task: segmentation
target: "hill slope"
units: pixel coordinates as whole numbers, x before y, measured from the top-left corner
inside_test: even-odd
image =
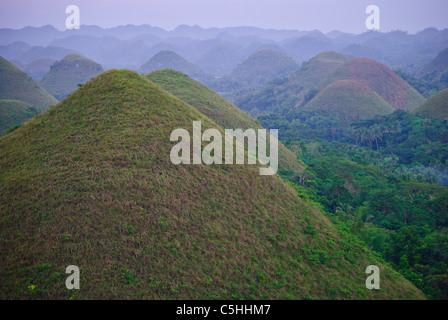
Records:
[[[421,292],[359,245],[345,232],[338,233],[319,210],[302,201],[291,186],[287,185],[277,176],[259,176],[257,166],[239,165],[229,166],[173,165],[168,157],[173,144],[169,138],[173,129],[180,128],[191,130],[192,121],[201,119],[203,130],[217,125],[190,106],[134,72],[113,70],[105,73],[86,84],[62,102],[0,139],[0,256],[1,298],[48,298],[153,299],[244,298],[299,299],[308,297],[319,298],[423,298]],[[365,289],[365,268],[372,264],[379,264],[381,272],[381,291]],[[70,292],[65,289],[65,270],[68,265],[77,265],[81,271],[81,289]]]
[[[432,97],[426,101],[420,106],[412,112],[422,117],[440,119],[448,119],[448,89],[445,89]]]
[[[39,110],[45,110],[50,106],[57,103],[58,101],[27,75],[2,57],[0,57],[0,99],[7,100],[17,100],[22,101],[39,108]]]
[[[237,67],[229,76],[232,79],[245,86],[259,86],[275,78],[289,76],[298,70],[299,66],[289,57],[285,54],[277,51],[269,50],[264,50],[254,54],[245,60],[240,64]]]
[[[423,103],[424,99],[418,92],[396,74],[388,68],[380,63],[368,58],[358,58],[349,61],[339,67],[330,75],[324,80],[321,86],[324,87],[339,80],[354,80],[366,85],[374,91],[393,107],[397,110],[404,110],[411,111]]]
[[[59,99],[62,100],[78,88],[78,84],[83,84],[92,78],[103,72],[102,66],[89,59],[88,59],[76,54],[69,54],[52,65],[50,70],[43,78],[40,83],[45,89]]]
[[[0,136],[6,132],[10,128],[19,125],[38,114],[39,112],[37,108],[29,105],[24,102],[16,100],[0,100]]]
[[[323,90],[303,108],[310,110],[321,110],[330,113],[340,120],[342,125],[346,126],[353,122],[360,120],[373,118],[377,115],[382,115],[394,112],[393,106],[391,106],[367,86],[352,80],[340,80],[330,85]]]
[[[432,60],[429,64],[425,66],[417,76],[418,77],[430,81],[439,81],[448,83],[448,48],[446,48],[437,55],[437,57]]]
[[[224,128],[235,129],[239,128],[245,130],[250,128],[257,129],[261,129],[260,124],[238,108],[207,87],[183,74],[179,72],[169,69],[155,71],[147,75],[147,78],[195,108],[203,114],[214,121],[220,126]],[[279,146],[279,166],[283,169],[298,171],[304,169],[304,165],[300,162],[294,154],[280,143]]]
[[[188,61],[176,53],[172,51],[165,50],[158,53],[148,61],[140,67],[139,72],[145,74],[152,71],[168,68],[182,72],[193,78],[198,79],[204,78],[205,74],[199,67]]]

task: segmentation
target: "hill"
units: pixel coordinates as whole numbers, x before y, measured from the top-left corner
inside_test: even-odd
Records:
[[[286,79],[277,79],[272,81],[261,88],[239,97],[234,100],[234,103],[243,110],[254,116],[271,112],[276,112],[280,109],[284,108],[288,111],[293,107],[297,107],[307,103],[317,94],[319,85],[322,81],[336,69],[347,61],[348,57],[332,51],[327,51],[319,54],[303,64],[298,71]]]
[[[24,66],[22,70],[29,75],[32,79],[36,81],[40,81],[50,70],[52,65],[56,62],[56,60],[51,58],[41,58],[31,62],[31,63],[25,66]]]
[[[217,123],[220,127],[235,129],[239,128],[245,130],[250,128],[257,129],[261,129],[260,124],[238,108],[223,98],[217,93],[198,82],[179,72],[169,69],[165,69],[149,73],[146,77],[161,87],[184,101]],[[279,146],[279,166],[283,169],[296,171],[304,169],[304,165],[300,162],[295,155],[280,143]]]
[[[168,139],[175,128],[191,129],[193,120],[201,120],[203,130],[214,127],[222,132],[222,128],[190,106],[134,72],[113,70],[104,73],[86,84],[62,102],[0,139],[0,256],[1,298],[76,299],[233,299],[245,298],[260,299],[327,299],[414,299],[423,298],[422,293],[366,249],[345,231],[336,229],[320,211],[297,196],[297,191],[277,176],[259,176],[258,166],[240,165],[172,165],[169,155],[174,143]],[[74,264],[81,269],[81,289],[70,292],[65,287],[65,268]],[[366,265],[378,265],[381,271],[381,290],[366,290]]]
[[[172,51],[165,50],[159,52],[148,61],[140,67],[139,72],[145,74],[156,70],[168,68],[184,73],[191,77],[196,79],[200,79],[205,77],[204,73],[199,67],[188,61],[176,53]]]
[[[374,91],[393,107],[397,110],[404,110],[411,111],[423,103],[424,99],[420,94],[401,78],[391,70],[379,62],[366,58],[358,58],[349,61],[339,67],[322,82],[321,86],[324,87],[339,80],[354,80],[366,85]]]
[[[419,78],[430,81],[437,81],[445,83],[448,87],[448,47],[442,51],[427,65],[418,73],[417,78]]]
[[[412,112],[422,117],[429,118],[440,119],[444,119],[448,120],[448,89],[445,89],[432,97],[426,101],[420,106]]]
[[[76,54],[70,54],[52,65],[50,70],[43,78],[40,83],[44,88],[58,99],[62,100],[78,88],[78,84],[83,84],[92,78],[103,72],[102,66],[89,59]]]
[[[15,126],[20,125],[24,122],[33,117],[39,113],[38,109],[24,102],[16,100],[0,100],[0,136],[4,134],[9,129]]]
[[[284,53],[272,50],[263,50],[252,55],[236,67],[229,76],[233,80],[238,82],[240,85],[254,87],[260,86],[270,80],[276,78],[289,76],[299,69],[299,66],[289,57]]]
[[[17,100],[22,101],[30,105],[36,106],[40,110],[45,110],[50,106],[58,102],[55,98],[46,91],[39,85],[33,81],[30,77],[6,60],[0,56],[0,99],[5,100]]]
[[[340,80],[330,85],[323,90],[303,108],[307,110],[320,110],[332,114],[335,119],[339,119],[342,126],[346,126],[355,121],[374,118],[377,115],[382,115],[391,113],[395,110],[377,94],[367,86],[356,81],[352,80]]]

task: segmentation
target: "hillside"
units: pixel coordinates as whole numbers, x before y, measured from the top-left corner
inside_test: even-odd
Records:
[[[428,118],[439,119],[443,119],[448,120],[448,89],[445,89],[432,97],[426,101],[420,106],[412,112],[422,117]]]
[[[23,71],[29,75],[33,80],[38,81],[39,81],[50,71],[51,67],[56,61],[55,59],[47,58],[40,58],[23,67]]]
[[[332,114],[335,119],[339,119],[342,126],[347,126],[351,123],[356,121],[373,118],[377,115],[382,115],[394,112],[393,106],[391,106],[367,86],[353,80],[340,80],[330,85],[323,90],[303,108],[307,110],[320,110]]]
[[[148,61],[140,67],[139,72],[145,74],[156,70],[168,68],[184,73],[193,78],[197,79],[203,78],[205,75],[203,71],[199,67],[188,61],[176,53],[172,51],[165,50],[158,53],[154,56]]]
[[[4,134],[7,130],[15,126],[19,125],[38,114],[39,112],[37,108],[29,105],[24,102],[16,100],[0,100],[0,136]]]
[[[229,77],[241,85],[254,87],[262,85],[270,80],[291,75],[300,68],[292,59],[285,54],[281,52],[270,50],[264,50],[254,54],[237,66],[235,70],[233,70]]]
[[[45,89],[58,99],[62,100],[78,88],[78,84],[83,84],[104,71],[101,65],[98,64],[91,60],[76,54],[70,54],[52,65],[50,70],[43,78],[40,83]]]
[[[397,110],[403,110],[412,111],[424,101],[424,98],[407,83],[391,70],[379,62],[366,58],[358,58],[349,61],[339,67],[322,82],[321,88],[340,80],[354,80],[366,85],[374,91],[393,107]]]
[[[448,84],[448,47],[442,51],[427,65],[418,73],[417,77],[425,80],[432,81],[439,81]]]
[[[336,69],[347,61],[348,57],[332,51],[327,51],[319,54],[303,64],[298,71],[285,80],[274,80],[258,90],[250,92],[248,94],[239,97],[234,101],[237,106],[246,111],[253,116],[257,116],[264,113],[275,112],[282,108],[290,110],[291,106],[296,107],[306,103],[312,99],[318,91],[319,84]]]
[[[36,106],[40,110],[44,110],[58,102],[55,98],[46,91],[39,85],[33,81],[30,77],[6,60],[0,56],[0,99],[5,100],[17,100],[22,101],[30,105]]]
[[[179,72],[169,69],[163,69],[146,75],[147,78],[166,90],[184,101],[214,121],[220,126],[224,128],[236,129],[239,128],[245,130],[249,128],[257,129],[262,128],[259,123],[235,106],[210,89],[198,82]],[[304,165],[299,161],[295,155],[280,143],[279,148],[279,166],[283,169],[298,171],[304,169]]]
[[[422,293],[358,243],[345,230],[338,231],[319,210],[299,198],[296,191],[277,176],[259,176],[258,166],[238,165],[228,166],[173,165],[168,157],[173,144],[168,137],[175,128],[191,129],[193,120],[201,120],[203,130],[217,125],[184,102],[134,72],[111,70],[87,83],[65,100],[0,139],[0,276],[2,280],[0,298],[103,299],[237,299],[241,298],[264,299],[414,299],[423,298]],[[69,265],[79,266],[81,271],[81,289],[70,292],[65,289],[65,268]],[[367,291],[365,268],[373,264],[379,265],[381,272],[381,290]]]

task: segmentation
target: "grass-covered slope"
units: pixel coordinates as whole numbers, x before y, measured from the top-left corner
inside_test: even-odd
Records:
[[[58,99],[62,100],[78,88],[78,84],[83,84],[92,78],[103,72],[102,66],[91,60],[76,54],[69,54],[52,65],[50,70],[43,78],[40,83],[44,88]]]
[[[432,97],[426,101],[420,106],[412,112],[422,117],[437,119],[448,119],[448,89],[445,89]]]
[[[6,60],[0,56],[0,99],[5,100],[18,100],[37,107],[41,110],[44,110],[58,102],[53,96],[46,91],[39,85],[32,80],[29,76]]]
[[[245,130],[250,128],[257,129],[262,129],[261,125],[255,120],[237,107],[223,98],[217,93],[180,72],[169,69],[163,69],[147,74],[146,77],[169,92],[178,97],[214,121],[223,128],[234,129],[241,129]],[[289,150],[281,143],[279,145],[279,165],[281,169],[298,171],[304,169],[304,164]]]
[[[442,51],[427,65],[420,71],[417,77],[430,81],[437,81],[448,82],[448,47]]]
[[[205,166],[201,165],[172,165],[169,155],[174,143],[169,140],[172,130],[182,127],[190,131],[193,120],[201,120],[203,129],[217,127],[215,123],[187,104],[134,72],[111,70],[95,78],[66,99],[0,140],[0,298],[105,299],[147,298],[152,299],[226,299],[235,298],[292,299],[312,298],[327,299],[359,298],[375,299],[424,298],[417,289],[354,241],[346,230],[337,232],[318,209],[301,200],[294,189],[276,176],[259,176],[258,166],[236,165]],[[379,264],[381,272],[381,291],[370,291],[365,288],[366,265]],[[79,266],[81,273],[81,290],[68,291],[65,287],[65,268],[70,265]]]
[[[16,100],[0,100],[0,136],[4,134],[7,130],[11,128],[21,124],[39,113],[38,109],[24,102]]]
[[[391,70],[382,64],[374,60],[366,58],[358,58],[349,61],[339,67],[320,84],[324,87],[333,83],[339,80],[354,80],[366,85],[374,91],[393,107],[397,110],[404,110],[411,111],[424,102],[424,98],[407,83]]]
[[[394,108],[386,102],[376,93],[367,86],[352,80],[340,80],[330,85],[323,90],[303,108],[310,110],[321,110],[335,115],[340,120],[343,125],[347,126],[351,123],[356,121],[373,118],[377,115],[382,115],[394,112]]]

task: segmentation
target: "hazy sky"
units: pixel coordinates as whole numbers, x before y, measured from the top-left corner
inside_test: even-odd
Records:
[[[367,15],[364,11],[369,4],[378,5],[381,13],[381,31],[404,30],[413,33],[429,27],[448,28],[448,0],[254,0],[68,0],[0,0],[0,26],[17,29],[26,26],[40,26],[50,24],[64,31],[66,17],[65,8],[69,5],[77,5],[80,9],[81,24],[108,27],[129,24],[148,24],[170,30],[181,24],[196,25],[203,27],[254,26],[265,28],[310,30],[317,29],[326,32],[333,30],[358,33],[366,31],[365,22]]]

